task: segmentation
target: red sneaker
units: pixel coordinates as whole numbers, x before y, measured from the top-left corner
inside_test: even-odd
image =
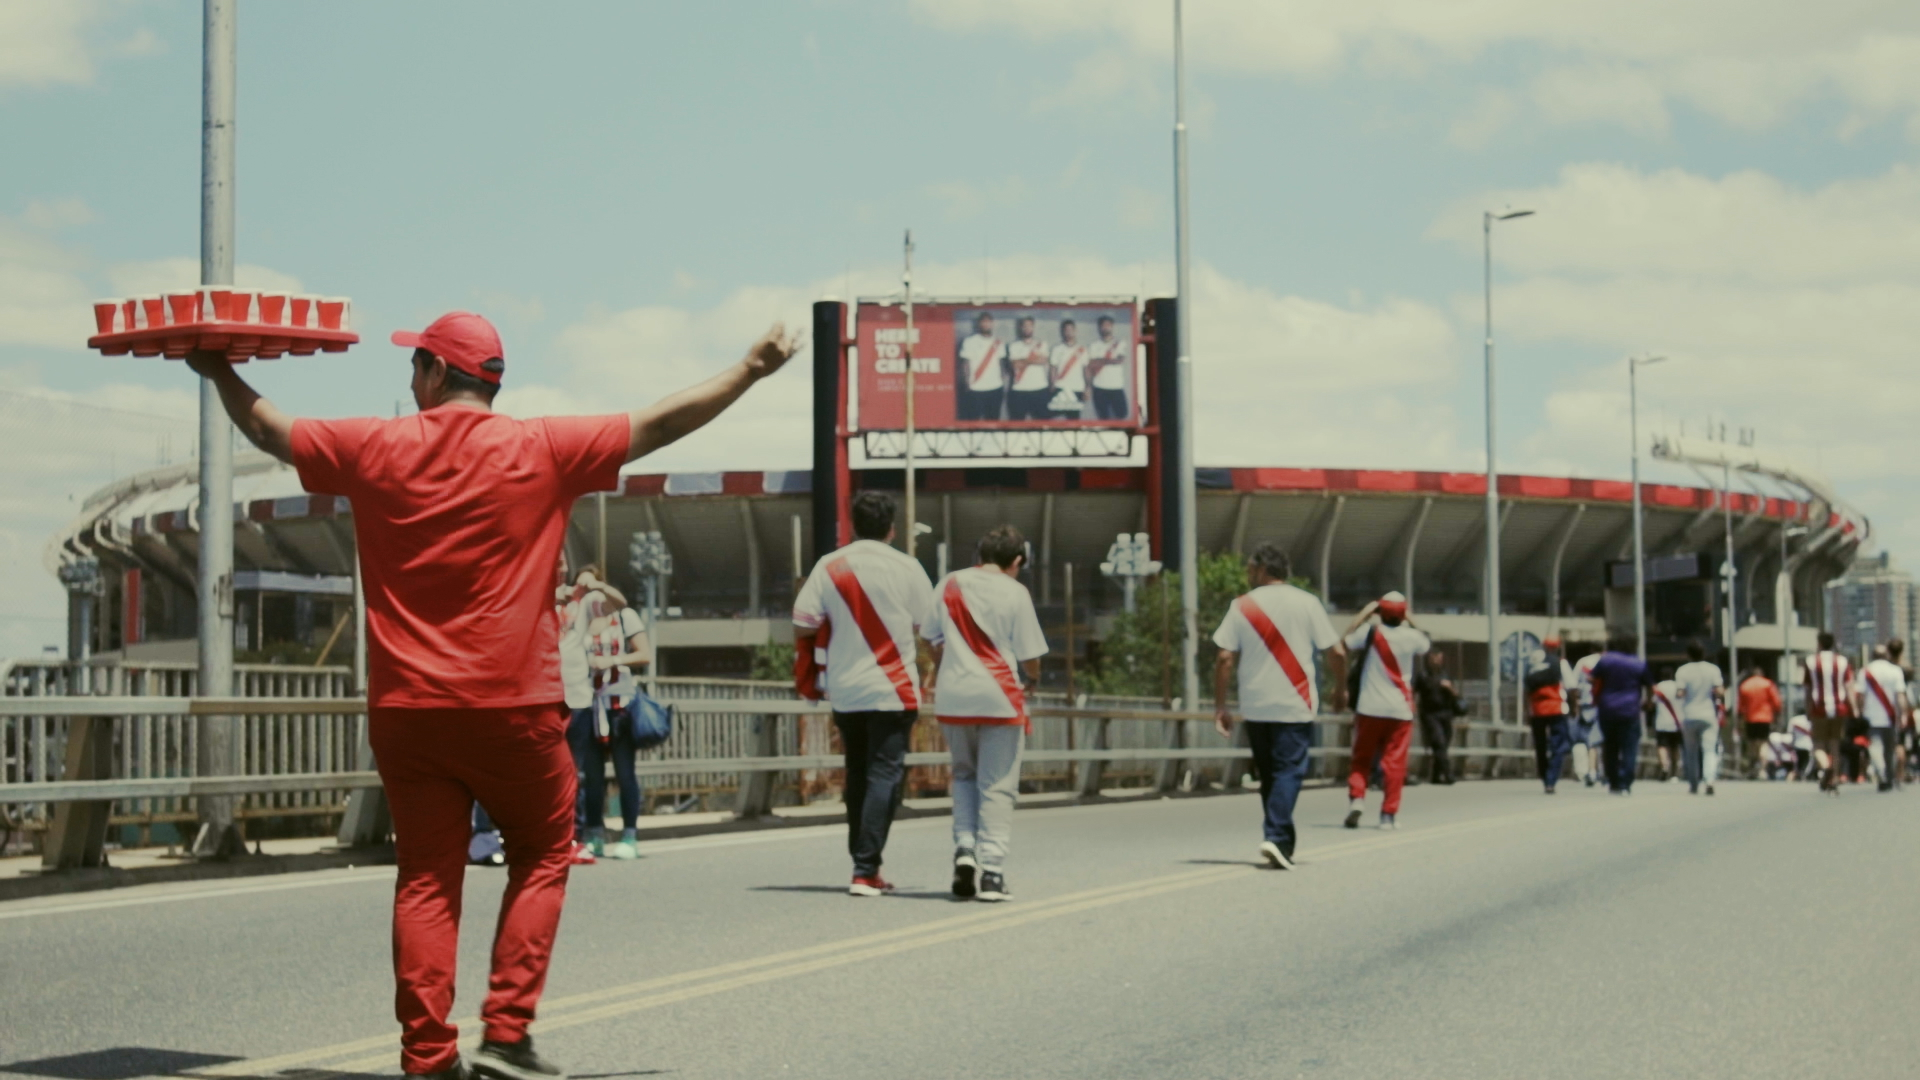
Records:
[[[593,865],[598,861],[589,848],[579,842],[575,842],[572,849],[571,858],[571,865]]]
[[[849,890],[849,894],[855,896],[877,897],[893,890],[894,886],[876,873],[870,876],[855,876],[852,880]]]

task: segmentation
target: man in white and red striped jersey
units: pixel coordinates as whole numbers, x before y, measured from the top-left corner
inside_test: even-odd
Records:
[[[1818,651],[1806,659],[1803,674],[1806,713],[1812,724],[1816,751],[1825,753],[1827,760],[1823,768],[1820,791],[1839,794],[1838,778],[1841,766],[1840,748],[1849,722],[1854,714],[1852,698],[1853,669],[1848,659],[1834,651],[1835,639],[1831,633],[1823,631],[1817,636]]]
[[[1020,773],[1020,755],[1029,720],[1020,676],[1023,667],[1029,684],[1038,680],[1040,658],[1049,650],[1028,589],[1017,580],[1026,558],[1026,540],[1017,528],[1004,524],[987,533],[978,544],[978,565],[949,574],[936,590],[934,610],[922,633],[937,658],[923,688],[942,726],[951,756],[954,851],[953,894],[993,902],[1011,898],[1004,875]]]
[[[824,696],[831,702],[845,757],[845,799],[854,876],[848,892],[856,896],[878,896],[893,888],[879,873],[885,844],[904,792],[906,754],[910,730],[918,715],[917,632],[928,620],[932,598],[930,578],[919,562],[893,547],[895,506],[890,498],[878,492],[863,492],[851,502],[854,542],[819,559],[796,599],[792,618],[796,628],[795,689],[810,700],[821,697],[816,649],[825,644]]]
[[[1246,568],[1252,589],[1234,601],[1212,639],[1220,650],[1215,663],[1214,691],[1216,728],[1230,738],[1236,717],[1229,707],[1228,687],[1238,668],[1238,706],[1247,728],[1264,810],[1264,839],[1258,851],[1275,869],[1291,869],[1297,836],[1292,814],[1307,767],[1319,697],[1314,675],[1315,652],[1326,652],[1335,709],[1345,708],[1346,651],[1317,597],[1287,583],[1291,570],[1288,554],[1276,544],[1264,543],[1251,553]]]

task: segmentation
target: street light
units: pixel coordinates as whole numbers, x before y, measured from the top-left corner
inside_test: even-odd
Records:
[[[1163,564],[1151,558],[1150,535],[1143,533],[1119,533],[1110,548],[1105,561],[1099,567],[1101,574],[1120,579],[1123,587],[1123,608],[1128,614],[1136,611],[1136,589],[1140,581],[1160,571]]]
[[[1486,415],[1486,542],[1485,597],[1488,627],[1488,693],[1491,723],[1499,723],[1499,672],[1496,654],[1500,641],[1497,630],[1500,601],[1499,576],[1499,521],[1496,458],[1495,370],[1491,294],[1491,226],[1496,221],[1506,221],[1531,216],[1534,210],[1483,211],[1483,257],[1485,304],[1484,366]]]
[[[1629,357],[1631,472],[1634,604],[1635,625],[1638,657],[1644,661],[1647,655],[1645,599],[1645,565],[1643,527],[1643,507],[1639,471],[1639,447],[1637,429],[1637,370],[1641,367],[1665,362],[1666,356]]]

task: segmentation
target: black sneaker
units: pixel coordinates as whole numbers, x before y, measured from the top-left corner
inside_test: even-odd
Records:
[[[409,1080],[472,1080],[472,1071],[464,1060],[457,1057],[455,1063],[447,1069],[423,1074],[409,1074]]]
[[[976,895],[976,876],[978,872],[978,864],[972,852],[966,849],[960,849],[955,853],[952,892],[957,898],[970,899]]]
[[[535,1053],[532,1036],[528,1035],[516,1043],[510,1044],[492,1041],[483,1041],[471,1066],[472,1073],[479,1077],[487,1077],[496,1080],[567,1080],[566,1073],[559,1067]]]
[[[980,875],[977,899],[984,902],[999,902],[1011,899],[1011,895],[1006,886],[1003,874],[996,870],[983,870]]]
[[[1360,824],[1363,808],[1361,800],[1350,800],[1350,809],[1344,820],[1344,827],[1350,829],[1357,829]]]

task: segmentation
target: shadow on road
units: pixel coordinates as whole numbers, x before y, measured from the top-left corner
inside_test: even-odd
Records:
[[[65,1080],[133,1080],[140,1077],[167,1076],[241,1060],[238,1056],[209,1054],[144,1047],[118,1047],[63,1056],[0,1065],[0,1072]]]
[[[1184,859],[1183,864],[1194,865],[1246,866],[1262,867],[1266,864],[1249,860],[1222,859]]]
[[[847,895],[847,888],[843,886],[817,885],[789,885],[785,886],[754,886],[749,891],[791,892]],[[891,898],[917,900],[938,900],[954,902],[960,902],[956,897],[944,892],[932,892],[897,890],[887,895]],[[586,1078],[575,1078],[575,1080],[586,1080]]]

